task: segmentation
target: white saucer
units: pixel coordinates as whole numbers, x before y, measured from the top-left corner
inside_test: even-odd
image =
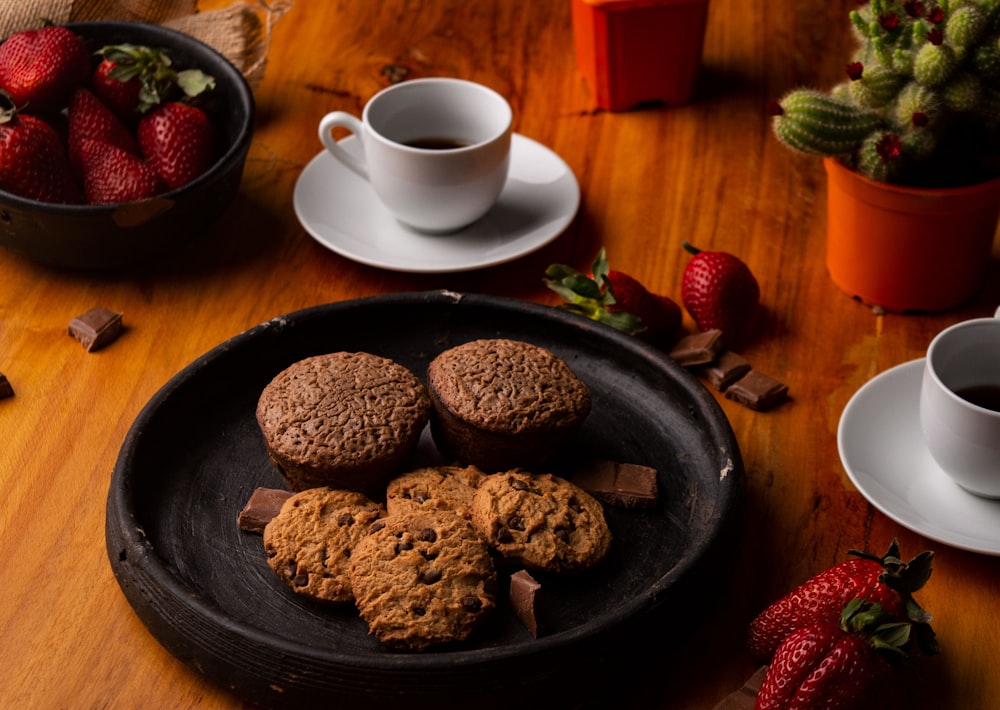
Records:
[[[953,482],[937,465],[924,444],[919,422],[919,402],[924,360],[918,359],[893,367],[870,380],[855,393],[842,413],[838,429],[838,445],[842,462],[852,482],[873,505],[896,522],[931,539],[960,549],[1000,556],[1000,500],[990,500],[972,495]]]
[[[307,232],[319,243],[342,256],[367,265],[392,270],[416,273],[443,273],[476,269],[508,262],[541,248],[559,236],[576,214],[580,200],[579,186],[573,172],[560,157],[539,143],[515,133],[512,138],[509,178],[496,204],[483,218],[463,230],[447,235],[427,235],[412,230],[398,223],[378,200],[369,183],[344,167],[325,150],[312,159],[297,179],[293,200],[296,215]],[[339,142],[353,154],[360,154],[360,142],[352,135]]]

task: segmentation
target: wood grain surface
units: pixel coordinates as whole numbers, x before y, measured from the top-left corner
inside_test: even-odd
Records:
[[[945,314],[880,315],[843,294],[829,280],[824,267],[825,182],[820,161],[791,154],[769,135],[767,107],[786,90],[805,84],[828,85],[839,80],[851,41],[845,17],[854,0],[711,1],[699,93],[688,106],[646,106],[620,114],[596,110],[575,65],[569,0],[381,0],[298,0],[274,28],[268,66],[257,91],[258,121],[240,196],[205,237],[150,266],[115,275],[53,271],[0,250],[0,367],[17,394],[0,402],[0,642],[5,666],[0,678],[0,702],[11,708],[238,708],[245,704],[163,650],[133,613],[111,573],[104,547],[104,512],[111,471],[126,432],[141,408],[169,378],[213,346],[272,317],[309,306],[367,295],[441,288],[514,297],[554,306],[558,298],[541,283],[546,266],[557,261],[584,269],[603,245],[614,268],[629,272],[654,290],[679,299],[685,241],[741,255],[759,279],[766,316],[758,335],[742,352],[756,367],[788,383],[792,399],[772,412],[757,413],[720,397],[744,456],[747,472],[745,529],[725,600],[678,654],[663,654],[656,673],[632,679],[634,707],[711,709],[757,670],[743,643],[746,625],[759,610],[808,576],[845,558],[850,547],[881,552],[898,536],[905,556],[935,549],[935,573],[918,598],[933,615],[943,653],[921,661],[912,677],[912,709],[1000,707],[1000,611],[996,605],[1000,559],[948,547],[909,531],[875,510],[851,484],[837,456],[836,431],[842,409],[860,385],[892,366],[921,356],[936,331],[963,319],[991,314],[1000,302],[1000,270],[996,245],[988,284],[969,304]],[[581,212],[562,236],[538,252],[491,269],[446,275],[414,275],[365,267],[335,255],[311,240],[294,216],[291,194],[300,171],[319,150],[315,124],[331,109],[359,112],[367,99],[388,83],[386,67],[407,68],[408,76],[453,75],[487,84],[510,98],[517,132],[551,147],[571,166],[581,186]],[[65,332],[70,319],[97,304],[123,313],[127,331],[111,347],[89,354]]]

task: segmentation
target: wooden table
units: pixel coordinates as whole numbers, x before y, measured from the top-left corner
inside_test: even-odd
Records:
[[[824,268],[825,183],[820,162],[788,152],[769,135],[767,104],[793,86],[837,81],[850,42],[845,17],[854,0],[834,2],[712,0],[699,94],[690,105],[611,113],[596,110],[574,63],[569,1],[348,0],[336,3],[299,1],[275,26],[266,75],[256,90],[259,115],[243,186],[237,202],[205,238],[156,265],[123,277],[54,271],[0,251],[0,365],[17,394],[0,402],[0,546],[0,641],[5,665],[0,681],[3,706],[22,708],[240,708],[241,702],[177,660],[157,643],[125,602],[109,567],[102,535],[109,478],[126,431],[142,407],[171,376],[217,344],[277,315],[314,305],[374,294],[439,289],[501,295],[554,305],[558,300],[541,282],[546,266],[557,261],[585,268],[602,244],[615,268],[630,272],[650,288],[678,299],[685,254],[680,240],[740,255],[760,281],[766,318],[759,338],[743,352],[756,366],[788,383],[792,401],[764,414],[720,398],[745,457],[747,519],[727,602],[708,618],[681,658],[664,657],[657,677],[644,679],[635,706],[710,709],[756,669],[743,644],[746,624],[766,604],[857,546],[880,552],[897,536],[905,555],[935,549],[935,573],[918,598],[933,615],[943,651],[915,674],[913,708],[1000,708],[999,559],[938,544],[896,524],[869,504],[849,481],[838,455],[836,432],[841,411],[857,388],[887,368],[921,356],[934,333],[951,323],[991,313],[1000,301],[1000,271],[995,260],[987,288],[965,307],[939,315],[880,315],[836,290]],[[407,66],[410,78],[444,73],[486,83],[511,99],[516,131],[552,148],[573,168],[583,193],[580,214],[561,237],[539,251],[504,265],[466,273],[426,275],[379,270],[336,256],[308,237],[292,211],[292,190],[302,169],[319,150],[314,127],[325,112],[338,108],[358,113],[369,96],[387,84],[386,65]],[[96,304],[122,311],[128,329],[114,345],[89,355],[65,332],[69,319]]]

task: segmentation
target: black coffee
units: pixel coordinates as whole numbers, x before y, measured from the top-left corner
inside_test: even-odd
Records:
[[[438,137],[426,137],[405,142],[405,145],[415,148],[431,150],[446,150],[460,148],[470,145],[470,142],[448,138]]]
[[[987,385],[976,385],[955,390],[955,394],[969,402],[980,407],[1000,412],[1000,385],[985,384]]]

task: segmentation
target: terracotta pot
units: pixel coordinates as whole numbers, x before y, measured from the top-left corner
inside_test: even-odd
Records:
[[[836,160],[828,158],[823,161],[827,174],[827,266],[832,280],[844,292],[870,305],[878,305],[895,312],[912,311],[939,312],[958,306],[974,294],[982,284],[988,269],[1000,211],[1000,178],[981,184],[949,189],[921,189],[875,182],[849,169]]]
[[[709,0],[572,0],[572,9],[577,67],[590,87],[597,107],[613,111],[623,111],[645,102],[660,101],[671,105],[688,102],[694,94],[700,69]]]

